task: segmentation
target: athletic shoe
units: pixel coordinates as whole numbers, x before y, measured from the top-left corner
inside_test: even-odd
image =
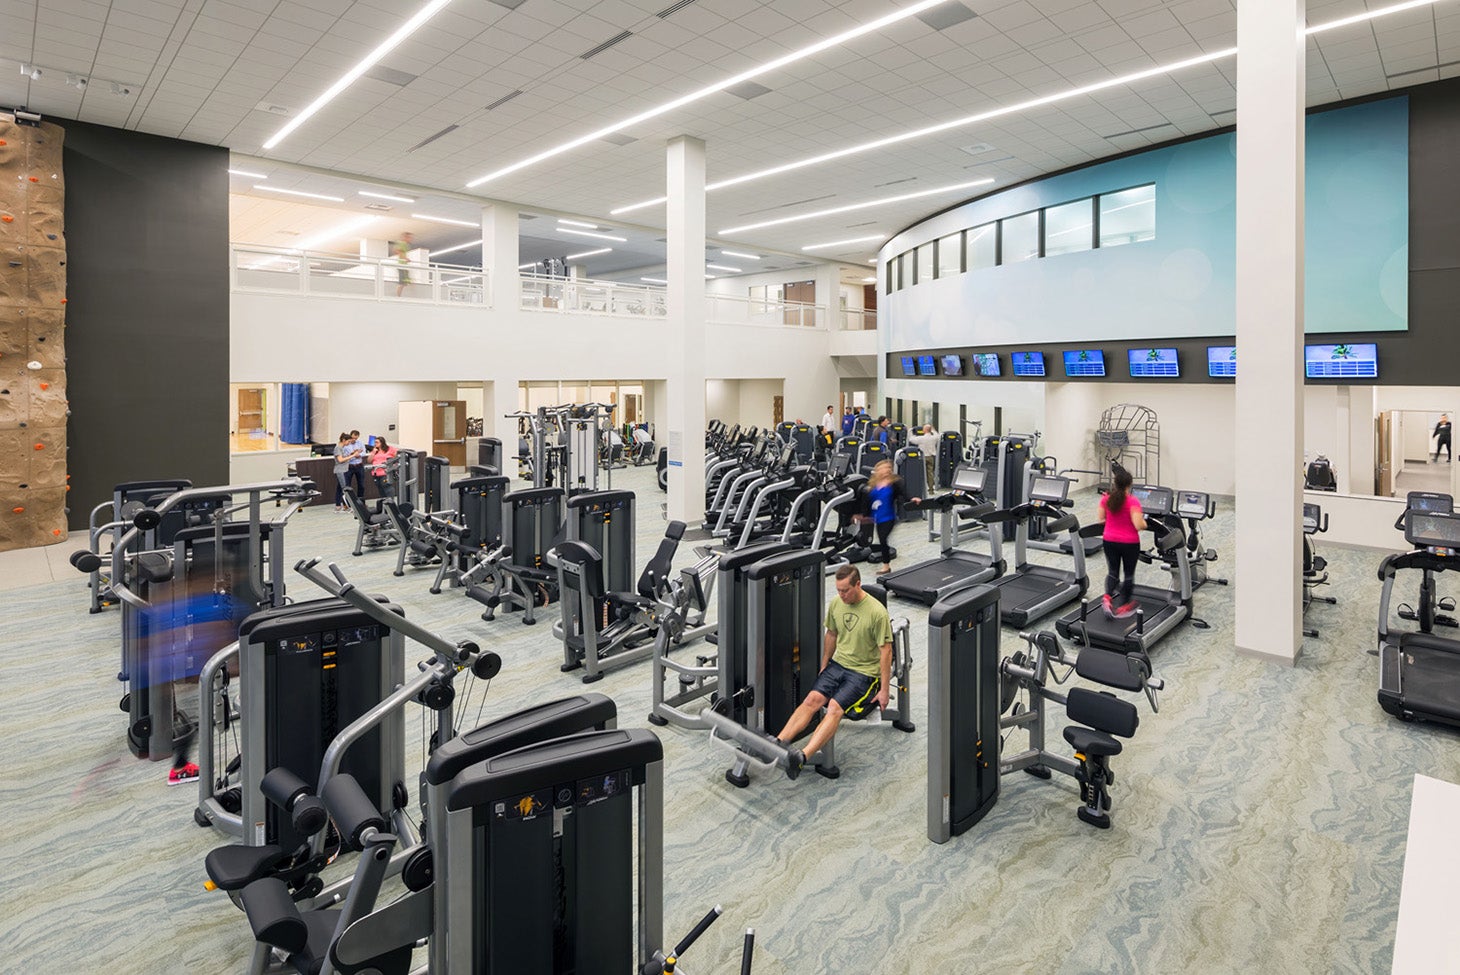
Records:
[[[789,749],[786,770],[787,777],[792,780],[797,779],[806,762],[806,757],[804,753],[801,749]]]
[[[1132,601],[1116,609],[1114,614],[1116,618],[1125,619],[1135,616],[1139,608],[1138,602]]]
[[[1102,598],[1102,608],[1107,618],[1114,618],[1114,611],[1112,598],[1109,594],[1105,594]]]
[[[174,786],[194,782],[199,778],[199,767],[191,762],[180,768],[174,768],[170,770],[168,778],[168,786]]]

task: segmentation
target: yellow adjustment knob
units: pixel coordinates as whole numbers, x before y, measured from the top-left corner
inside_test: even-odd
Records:
[[[209,880],[204,882],[204,889],[211,892],[217,889],[216,885],[213,881]]]

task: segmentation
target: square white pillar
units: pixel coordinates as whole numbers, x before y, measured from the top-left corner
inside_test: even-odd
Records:
[[[705,428],[705,321],[706,317],[705,258],[705,146],[702,140],[682,135],[670,141],[667,150],[667,306],[670,343],[668,393],[668,517],[694,526],[704,518]]]
[[[1236,330],[1239,363],[1236,384],[1236,520],[1235,553],[1236,651],[1293,666],[1302,649],[1301,547],[1303,403],[1302,375],[1304,246],[1305,0],[1238,0],[1236,290]]]
[[[519,213],[517,209],[500,203],[482,207],[482,259],[489,288],[489,305],[498,321],[507,313],[515,312],[518,306],[519,258]]]

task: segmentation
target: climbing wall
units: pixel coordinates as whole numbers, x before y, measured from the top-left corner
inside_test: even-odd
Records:
[[[0,551],[65,541],[67,504],[65,348],[66,256],[63,227],[64,185],[62,170],[63,129],[53,124],[19,125],[0,113]]]

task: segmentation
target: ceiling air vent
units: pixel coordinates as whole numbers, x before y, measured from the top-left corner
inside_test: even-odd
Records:
[[[503,96],[484,107],[484,111],[491,111],[500,107],[510,101],[523,94],[523,91],[519,89],[511,92]]]
[[[452,124],[425,139],[408,149],[407,152],[413,152],[430,144],[444,137],[460,127],[456,124]]]
[[[392,207],[383,203],[373,202],[364,205],[364,208],[373,211],[381,211],[383,212],[392,210]]]
[[[580,59],[587,60],[605,51],[632,36],[632,32],[628,31],[624,31],[619,34],[611,38],[580,55]]]
[[[657,13],[657,17],[661,19],[668,18],[678,11],[697,1],[695,0],[681,0],[664,9]]]

